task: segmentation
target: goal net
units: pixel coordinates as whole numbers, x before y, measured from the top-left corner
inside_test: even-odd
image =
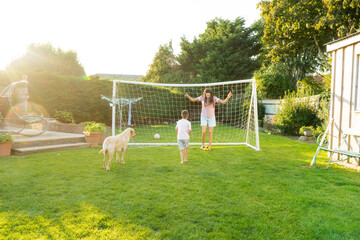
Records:
[[[229,101],[225,104],[216,103],[215,111],[216,121],[216,126],[213,130],[213,138],[212,145],[247,145],[259,151],[259,140],[257,114],[257,101],[255,79],[224,82],[197,84],[163,84],[117,80],[113,80],[113,94],[112,98],[106,98],[111,102],[112,110],[112,134],[115,135],[130,127],[134,128],[137,135],[136,138],[131,139],[130,145],[177,145],[177,137],[175,131],[176,122],[181,119],[181,111],[185,109],[190,113],[188,120],[192,123],[192,131],[190,139],[190,145],[201,145],[202,139],[202,130],[200,125],[201,111],[202,106],[201,102],[191,102],[185,95],[187,92],[191,97],[196,98],[203,94],[204,88],[209,88],[213,91],[214,95],[222,100],[226,99],[229,92],[232,91],[232,96]],[[208,142],[208,132],[207,130],[206,142]]]

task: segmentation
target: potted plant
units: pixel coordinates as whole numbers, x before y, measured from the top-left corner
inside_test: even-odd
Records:
[[[300,128],[300,134],[303,134],[304,136],[311,137],[313,134],[314,128],[311,126],[304,126]]]
[[[99,144],[101,138],[101,134],[106,132],[106,129],[105,124],[101,123],[91,122],[86,122],[85,124],[84,133],[86,142],[91,144],[90,147],[97,147]]]
[[[13,140],[13,136],[7,133],[5,134],[1,134],[0,132],[0,157],[5,157],[10,156],[11,152],[11,148]]]

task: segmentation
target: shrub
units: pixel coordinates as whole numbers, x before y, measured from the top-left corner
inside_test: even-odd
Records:
[[[302,89],[297,92],[286,93],[283,100],[282,99],[281,107],[277,115],[277,121],[276,123],[280,131],[285,134],[294,135],[298,135],[299,131],[302,126],[312,126],[315,128],[321,124],[321,121],[317,115],[316,105],[310,98],[311,94],[312,93],[304,89]]]
[[[13,141],[13,136],[7,133],[5,134],[1,134],[0,132],[0,143],[4,143],[9,141]]]
[[[293,83],[291,73],[287,69],[287,68],[281,65],[272,65],[255,73],[255,76],[257,88],[259,95],[259,97],[265,99],[265,98],[276,99],[284,96],[285,92],[289,90],[295,90],[296,88],[295,84]]]
[[[314,127],[312,126],[304,126],[300,128],[299,133],[300,135],[304,135],[305,130],[306,131],[309,131],[310,130],[314,132]]]
[[[106,131],[106,129],[105,124],[101,123],[92,122],[88,122],[84,129],[85,134],[88,135],[93,132],[100,132],[105,133]]]
[[[61,111],[55,110],[55,117],[57,121],[64,123],[75,123],[75,121],[74,117],[72,113],[67,111]]]

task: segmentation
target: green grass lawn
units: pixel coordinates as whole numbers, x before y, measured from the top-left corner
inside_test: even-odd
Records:
[[[316,149],[316,145],[300,143],[280,136],[261,134],[260,138],[261,148],[259,152],[245,146],[214,146],[211,152],[202,151],[195,146],[190,148],[188,164],[180,164],[179,152],[175,146],[158,148],[154,147],[132,148],[127,151],[126,165],[120,165],[113,161],[110,172],[106,172],[102,167],[102,156],[98,154],[99,148],[46,153],[0,159],[0,239],[261,239],[358,239],[360,235],[360,173],[333,165],[329,169],[325,169],[327,157],[325,153],[321,153],[318,159],[318,168],[307,168]]]

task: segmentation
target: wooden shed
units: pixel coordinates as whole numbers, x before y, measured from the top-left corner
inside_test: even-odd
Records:
[[[331,124],[330,127],[330,143],[329,148],[332,149],[345,148],[344,150],[360,153],[360,32],[359,32],[326,44],[327,46],[327,51],[332,53],[332,69],[331,92],[330,119]],[[350,162],[358,165],[359,163],[354,159],[350,159]]]

